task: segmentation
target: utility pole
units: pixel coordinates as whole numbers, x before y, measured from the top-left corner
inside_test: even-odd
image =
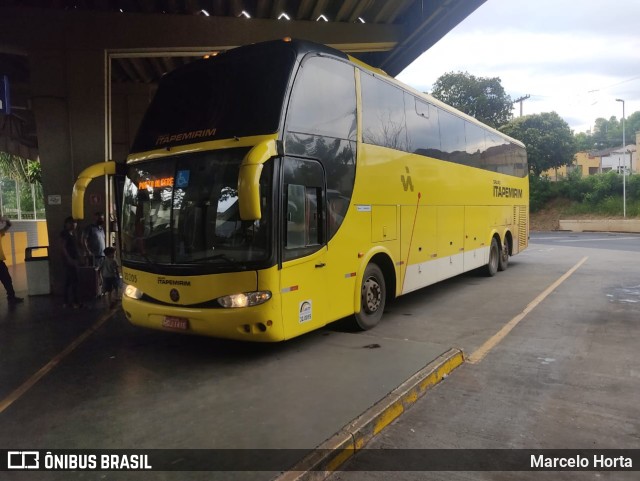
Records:
[[[523,101],[524,101],[530,98],[530,95],[528,94],[526,95],[521,97],[513,101],[513,104],[520,103],[520,118],[523,114]]]
[[[623,218],[626,218],[626,159],[626,155],[625,124],[625,99],[614,99],[618,102],[621,102],[623,111],[622,120],[622,139],[623,147],[622,151],[623,167]]]

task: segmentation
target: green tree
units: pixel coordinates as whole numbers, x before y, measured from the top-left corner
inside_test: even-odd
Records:
[[[434,97],[492,127],[496,128],[507,123],[511,116],[512,98],[506,94],[499,78],[476,77],[466,72],[450,72],[444,74],[437,79],[431,93]]]
[[[594,142],[593,137],[589,134],[581,132],[574,135],[576,144],[576,148],[578,152],[583,151],[589,151],[594,150]]]
[[[595,120],[593,132],[575,134],[575,138],[578,151],[592,151],[618,147],[622,145],[622,121],[620,121],[614,116],[608,119],[600,118]],[[625,119],[625,138],[626,144],[635,143],[635,133],[640,131],[640,111],[636,111]]]
[[[555,112],[530,115],[516,118],[499,129],[504,133],[523,142],[526,146],[530,172],[535,176],[539,176],[548,169],[558,167],[572,163],[577,149],[573,133],[567,123]]]
[[[4,152],[0,152],[0,177],[8,178],[28,183],[41,183],[41,171],[40,162],[26,159],[21,157]]]
[[[635,143],[635,133],[640,131],[640,111],[636,111],[627,117],[625,121],[625,131],[626,139],[627,143]]]
[[[595,122],[593,134],[594,147],[597,149],[604,149],[619,146],[622,144],[622,128],[621,124],[615,116],[611,116],[608,120],[604,118],[597,118]]]

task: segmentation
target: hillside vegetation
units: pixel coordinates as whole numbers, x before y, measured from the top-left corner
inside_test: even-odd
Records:
[[[579,172],[574,172],[564,179],[555,183],[544,177],[530,177],[530,194],[531,230],[553,230],[559,227],[558,220],[562,218],[567,219],[622,218],[623,214],[623,176],[612,171],[582,178]],[[626,212],[627,218],[640,217],[640,174],[626,176]]]

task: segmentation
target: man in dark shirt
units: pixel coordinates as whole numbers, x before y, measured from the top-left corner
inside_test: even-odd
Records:
[[[0,216],[0,281],[6,289],[8,302],[11,304],[15,304],[23,301],[23,299],[16,296],[11,277],[5,262],[5,255],[2,248],[1,240],[12,225],[9,219],[6,219]]]
[[[104,227],[105,219],[103,212],[95,212],[95,223],[88,225],[83,234],[83,242],[87,255],[92,256],[93,267],[98,267],[101,263],[104,257],[104,250],[106,247],[106,240]]]
[[[67,217],[64,222],[64,228],[60,235],[61,237],[62,257],[65,268],[64,303],[64,307],[79,307],[77,294],[79,278],[78,277],[78,268],[80,264],[80,257],[77,239],[75,233],[77,222],[71,217]]]

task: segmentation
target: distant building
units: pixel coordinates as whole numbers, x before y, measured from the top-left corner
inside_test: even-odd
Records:
[[[612,150],[607,154],[601,156],[601,166],[602,172],[605,172],[613,170],[623,174],[625,167],[627,173],[638,173],[637,152],[637,145],[633,144],[628,144],[624,150],[621,146]]]
[[[576,154],[571,165],[548,170],[543,173],[544,176],[548,176],[550,180],[557,181],[567,177],[569,173],[579,169],[583,176],[592,175],[602,172],[615,171],[622,173],[625,166],[628,174],[640,173],[640,167],[638,164],[638,148],[640,145],[640,132],[636,132],[636,144],[628,144],[624,150],[622,147],[611,148],[600,151],[581,151]]]

